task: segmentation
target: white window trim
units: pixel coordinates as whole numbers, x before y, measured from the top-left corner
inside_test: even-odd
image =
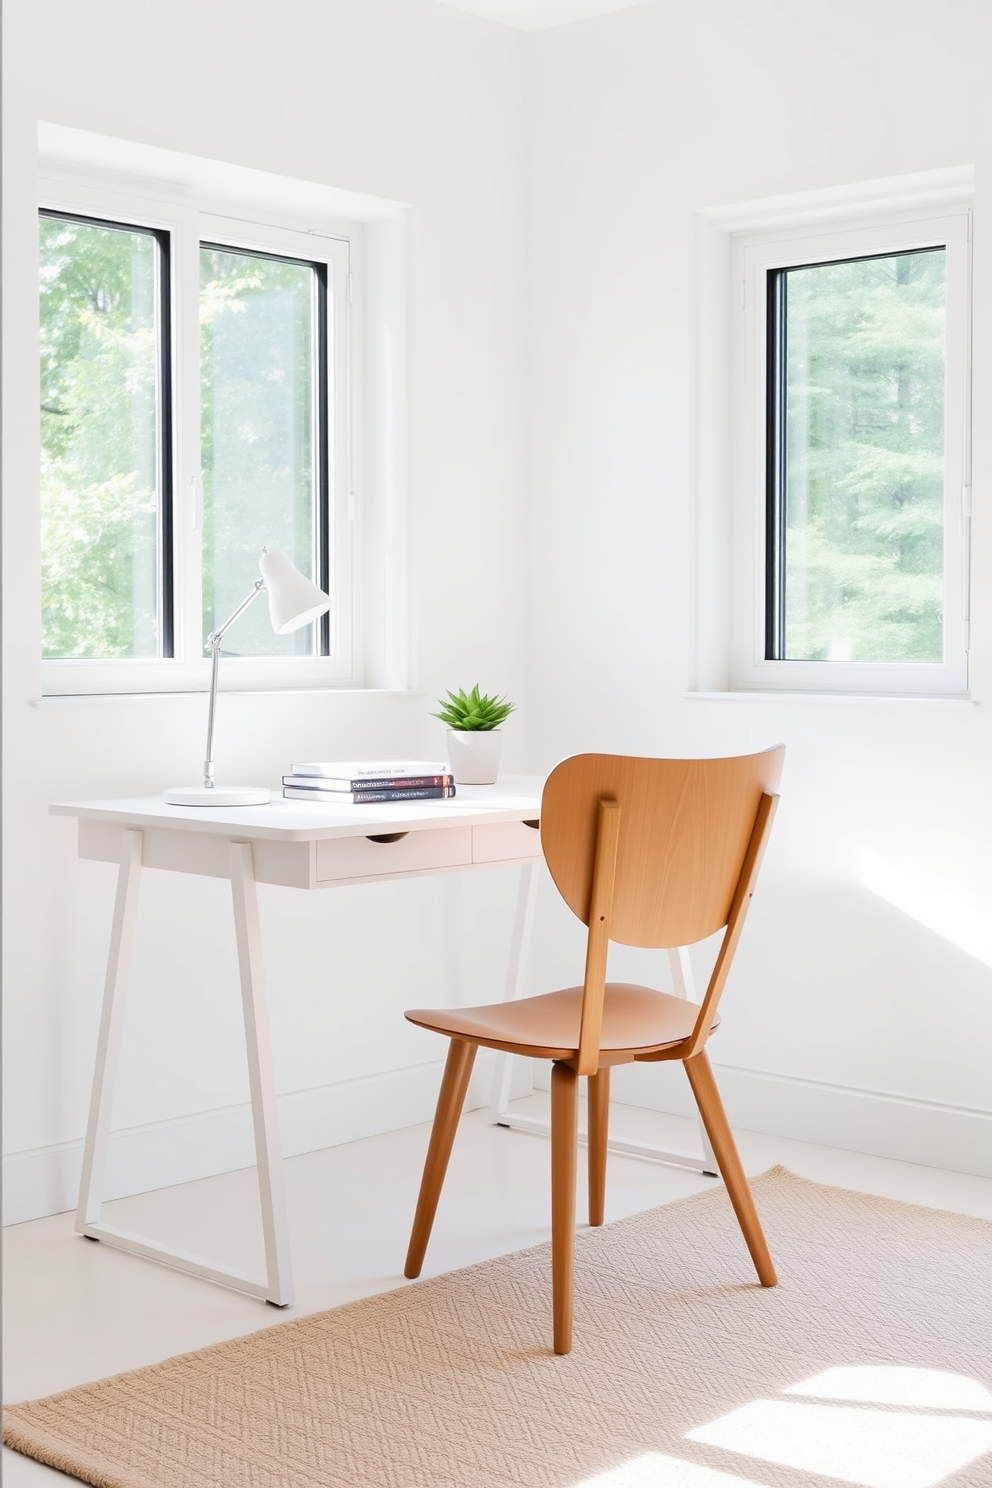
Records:
[[[358,474],[354,454],[359,407],[356,391],[359,293],[355,287],[361,273],[361,229],[359,224],[329,218],[304,220],[264,209],[235,210],[226,202],[206,199],[187,188],[94,168],[43,162],[39,174],[39,207],[168,231],[171,236],[173,423],[175,618],[174,658],[41,660],[42,695],[201,691],[209,687],[209,660],[196,644],[201,630],[201,547],[202,489],[199,447],[199,248],[200,240],[281,253],[326,265],[335,312],[329,381],[342,392],[330,406],[332,463],[329,519],[333,526],[335,653],[327,657],[225,658],[221,672],[222,690],[288,689],[361,686],[361,598],[355,536]]]
[[[696,648],[693,691],[966,698],[968,691],[970,520],[970,211],[972,171],[962,168],[720,209],[697,214],[696,380],[697,406]],[[765,275],[771,267],[929,245],[948,244],[947,395],[945,418],[945,654],[943,664],[766,661],[764,655],[765,407]]]

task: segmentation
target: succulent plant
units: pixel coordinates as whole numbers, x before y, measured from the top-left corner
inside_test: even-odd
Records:
[[[460,731],[484,731],[497,729],[517,706],[504,698],[481,694],[477,683],[469,693],[461,689],[456,692],[447,691],[447,700],[438,699],[440,711],[431,715],[443,721],[449,728]]]

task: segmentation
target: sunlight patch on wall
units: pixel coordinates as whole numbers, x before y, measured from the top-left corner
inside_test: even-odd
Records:
[[[910,873],[870,852],[864,852],[861,881],[865,887],[927,928],[988,966],[992,966],[992,920],[980,895],[974,891],[964,894],[949,888],[946,878],[939,878],[914,864]]]

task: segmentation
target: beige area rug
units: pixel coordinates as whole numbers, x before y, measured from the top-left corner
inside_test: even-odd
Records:
[[[540,1246],[5,1411],[4,1437],[9,1445],[101,1488],[577,1488],[581,1484],[605,1488],[837,1488],[838,1481],[879,1488],[991,1488],[992,1482],[992,1223],[816,1185],[775,1168],[753,1184],[781,1281],[774,1291],[758,1288],[723,1187],[578,1236],[575,1348],[565,1359],[550,1353],[550,1250]]]

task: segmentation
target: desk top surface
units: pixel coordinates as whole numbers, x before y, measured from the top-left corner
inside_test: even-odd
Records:
[[[454,799],[379,803],[359,805],[318,805],[276,796],[268,805],[244,808],[191,808],[168,805],[159,797],[60,802],[51,804],[50,813],[117,824],[125,828],[162,828],[213,834],[244,840],[308,841],[377,834],[531,820],[539,818],[543,777],[509,776],[491,786],[458,786]]]

